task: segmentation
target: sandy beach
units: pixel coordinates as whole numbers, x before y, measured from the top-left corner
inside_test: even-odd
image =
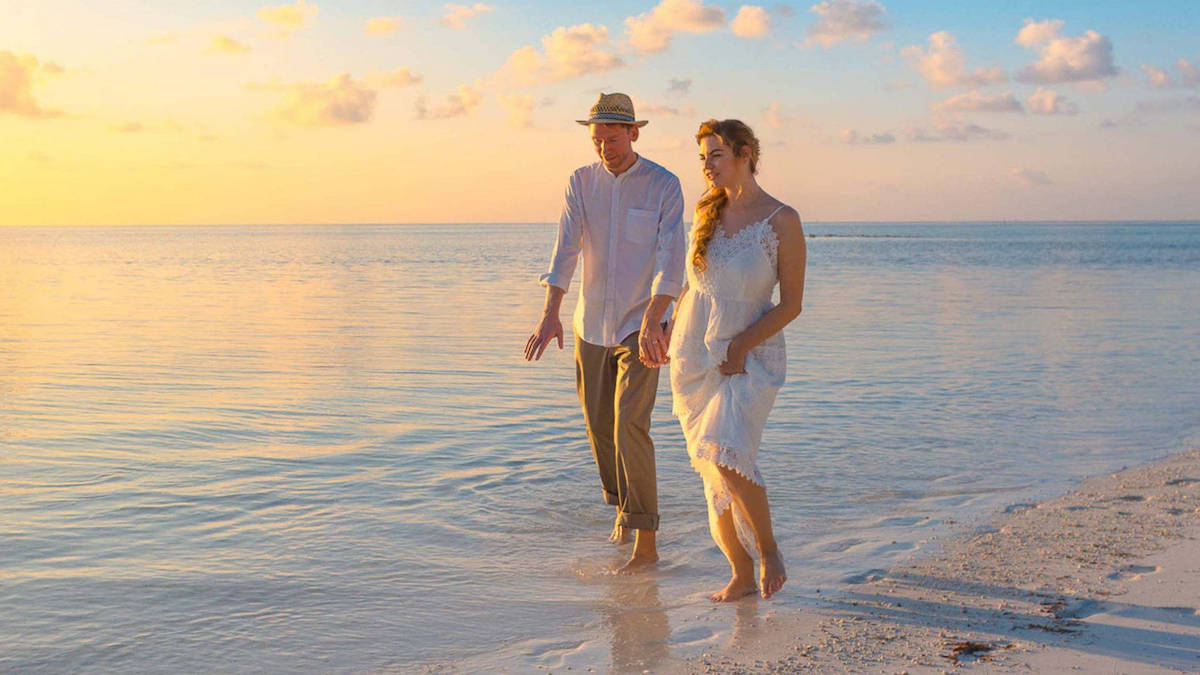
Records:
[[[970,534],[948,538],[909,564],[864,575],[793,615],[763,611],[721,648],[670,665],[672,672],[740,673],[821,672],[935,673],[968,671],[999,672],[1094,672],[1117,673],[1194,672],[1200,669],[1200,450],[1189,450],[1160,461],[1087,480],[1064,496],[1036,503],[1013,505]]]

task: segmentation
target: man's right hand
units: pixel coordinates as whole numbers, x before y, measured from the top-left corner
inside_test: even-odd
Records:
[[[541,355],[553,339],[557,338],[559,350],[563,349],[563,328],[559,317],[554,313],[545,313],[528,340],[525,349],[525,357],[527,361],[534,360],[540,360]]]

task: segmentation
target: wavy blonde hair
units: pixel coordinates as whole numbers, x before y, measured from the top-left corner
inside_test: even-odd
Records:
[[[700,199],[697,204],[693,233],[694,245],[692,261],[697,270],[703,271],[707,268],[706,255],[722,212],[728,203],[728,195],[725,189],[713,186]],[[749,157],[749,167],[752,174],[757,174],[757,163],[760,153],[760,144],[750,127],[739,120],[733,119],[720,120],[710,119],[701,124],[696,135],[697,144],[706,136],[717,136],[737,156],[743,156],[743,149],[747,149]]]

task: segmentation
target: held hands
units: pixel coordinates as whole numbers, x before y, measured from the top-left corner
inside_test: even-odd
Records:
[[[563,327],[557,314],[551,313],[545,313],[527,342],[524,353],[526,361],[539,360],[543,352],[553,339],[557,338],[559,350],[563,349]]]
[[[644,322],[640,331],[638,341],[639,351],[638,358],[646,367],[657,368],[668,363],[670,359],[667,355],[672,324],[668,324],[668,328],[665,332],[663,328],[657,321]]]

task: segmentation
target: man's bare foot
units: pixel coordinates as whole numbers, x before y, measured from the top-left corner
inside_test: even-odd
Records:
[[[655,565],[658,560],[657,554],[647,555],[636,553],[623,565],[615,570],[616,574],[627,575],[636,574],[644,569]]]
[[[777,547],[773,552],[762,555],[760,561],[761,573],[760,577],[761,587],[761,594],[764,599],[769,598],[782,588],[787,579],[784,563]]]
[[[620,525],[620,515],[618,514],[611,534],[609,540],[615,544],[620,545],[628,543],[630,539],[629,529]]]
[[[726,587],[711,596],[711,602],[730,602],[755,593],[756,588],[752,577],[734,575]]]

